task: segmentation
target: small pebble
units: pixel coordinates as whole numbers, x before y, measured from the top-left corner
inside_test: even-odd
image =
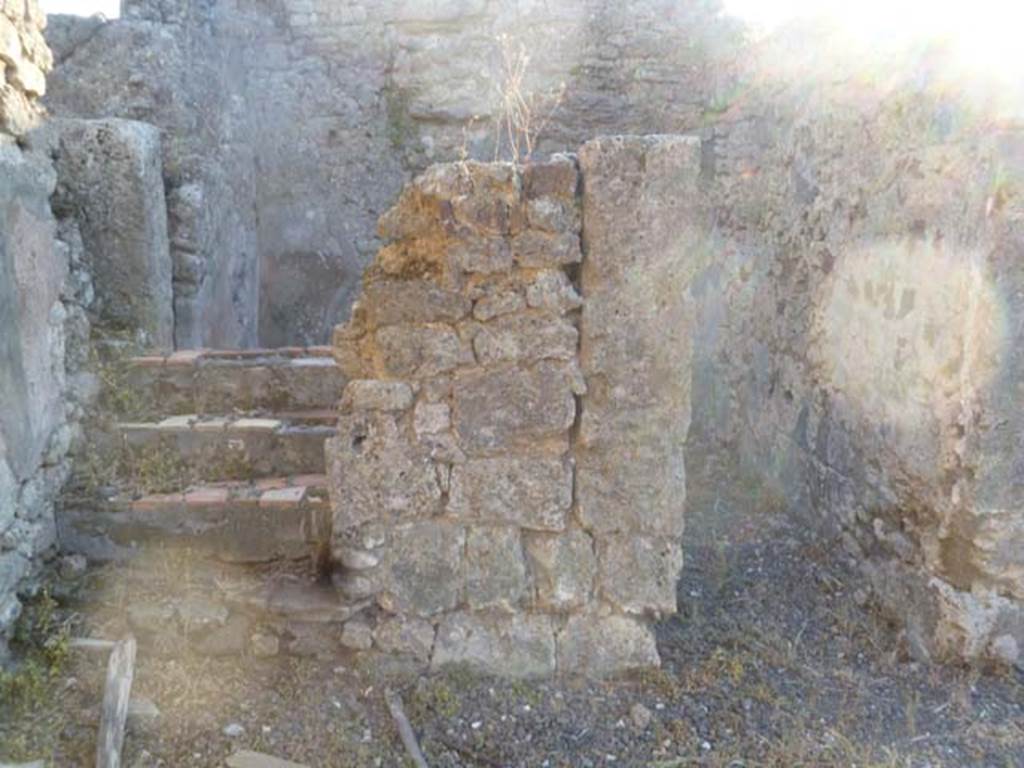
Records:
[[[245,728],[241,725],[237,723],[232,723],[224,727],[223,731],[224,735],[230,738],[237,738],[245,734]]]
[[[635,727],[640,730],[646,730],[651,723],[653,716],[650,710],[642,704],[638,702],[633,705],[630,710],[630,716]]]

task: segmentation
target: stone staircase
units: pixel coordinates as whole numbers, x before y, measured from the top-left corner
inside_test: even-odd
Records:
[[[327,347],[232,351],[191,350],[127,360],[115,386],[132,400],[129,416],[114,419],[91,440],[102,465],[115,468],[113,481],[100,485],[96,492],[69,499],[58,519],[64,549],[85,555],[101,574],[84,598],[96,634],[107,636],[133,630],[143,644],[161,652],[237,653],[326,652],[337,646],[344,633],[341,624],[357,611],[320,578],[329,542],[329,516],[324,463],[324,441],[336,432],[335,406],[345,383]]]

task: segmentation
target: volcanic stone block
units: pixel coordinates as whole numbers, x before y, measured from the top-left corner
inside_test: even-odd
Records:
[[[493,290],[478,299],[474,307],[473,316],[478,320],[485,322],[494,318],[520,311],[526,308],[526,303],[523,296],[516,290],[509,288],[504,290]]]
[[[73,212],[79,222],[97,295],[97,308],[101,324],[112,330],[129,331],[144,347],[173,348],[172,266],[169,246],[159,130],[152,125],[124,120],[60,120],[41,130],[56,137],[56,166],[59,180],[54,209]]]
[[[389,376],[404,377],[427,377],[453,370],[459,366],[474,363],[473,355],[468,343],[462,340],[449,325],[396,325],[383,328],[376,332],[377,358],[381,367]]]
[[[617,137],[594,140],[581,148],[580,163],[585,180],[583,199],[587,258],[581,267],[580,282],[585,302],[581,324],[581,364],[588,388],[579,431],[577,484],[582,520],[596,530],[645,530],[672,535],[680,535],[686,486],[682,452],[689,426],[690,402],[692,310],[688,291],[702,237],[697,216],[697,182],[700,170],[700,141],[683,137]]]
[[[55,340],[64,340],[60,323],[62,289],[69,267],[54,244],[56,229],[49,203],[56,180],[52,169],[43,158],[21,152],[16,146],[0,144],[0,404],[0,459],[9,465],[15,487],[28,478],[40,466],[49,436],[64,416],[64,371],[63,347],[55,347]]]
[[[540,448],[545,441],[551,441],[563,450],[569,445],[566,432],[574,422],[576,410],[572,387],[572,372],[565,366],[550,362],[543,362],[529,370],[507,367],[461,372],[456,376],[454,387],[454,422],[459,438],[467,449],[480,451],[505,450],[521,446]]]
[[[561,672],[591,676],[605,676],[628,670],[656,666],[661,664],[652,630],[644,622],[618,615],[603,617],[584,614],[572,616],[558,637],[558,667]]]
[[[349,382],[345,389],[342,400],[342,407],[357,411],[362,410],[400,411],[408,409],[413,404],[413,392],[408,383],[396,381],[357,380]]]
[[[386,653],[408,655],[425,662],[429,661],[434,643],[436,631],[434,626],[427,620],[413,618],[393,617],[382,620],[375,629],[374,640],[378,648]]]
[[[546,198],[574,204],[579,186],[579,173],[575,160],[567,155],[556,155],[546,162],[532,163],[523,168],[522,186],[525,199],[532,201]]]
[[[482,326],[474,338],[473,345],[478,360],[483,366],[508,361],[534,361],[544,359],[572,360],[576,355],[578,343],[578,334],[575,326],[560,318],[544,313],[517,313],[502,317]]]
[[[448,262],[453,270],[470,273],[481,273],[486,274],[504,272],[512,266],[513,256],[508,242],[503,238],[491,237],[487,238],[462,239],[452,242],[447,250]]]
[[[449,664],[464,664],[481,672],[519,678],[545,677],[554,674],[556,658],[555,639],[550,617],[542,615],[493,616],[482,614],[457,613],[445,617],[439,626],[432,659],[432,667],[437,669]]]
[[[368,283],[364,288],[360,306],[364,309],[369,327],[413,323],[454,323],[468,315],[471,309],[471,302],[460,294],[444,290],[436,285],[423,280],[377,280]]]
[[[592,594],[597,568],[597,562],[591,537],[581,530],[572,530],[562,534],[525,533],[526,551],[539,607],[546,610],[567,611],[584,606]]]
[[[455,609],[459,602],[462,584],[462,561],[466,540],[466,533],[463,527],[444,522],[426,521],[396,526],[391,534],[384,594],[380,598],[380,602],[387,610],[403,615],[429,617]]]
[[[582,259],[580,238],[574,233],[549,234],[531,230],[514,237],[511,244],[514,260],[520,266],[530,268],[544,268],[564,266],[579,263]]]
[[[633,531],[680,537],[684,529],[685,481],[684,446],[666,414],[662,422],[639,420],[635,425],[624,426],[617,441],[612,435],[601,441],[593,441],[577,453],[577,495],[580,518],[586,528],[596,533],[608,533]],[[625,471],[628,466],[634,466],[634,472]],[[661,413],[655,408],[652,414]]]
[[[462,519],[509,523],[532,529],[555,531],[563,531],[572,502],[572,469],[563,458],[521,458],[510,457],[472,460],[453,467],[448,512]]]
[[[387,518],[429,517],[440,509],[441,491],[432,461],[402,440],[399,425],[391,415],[379,412],[345,415],[339,422],[339,435],[327,441],[326,449],[329,490],[334,512],[334,530],[338,534],[362,523]]]
[[[597,548],[600,567],[599,584],[602,596],[612,602],[622,611],[633,614],[656,613],[676,613],[676,587],[683,565],[682,552],[676,539],[654,538],[632,534],[626,534],[599,539]]]
[[[540,270],[533,281],[526,289],[526,303],[532,308],[538,308],[561,314],[577,309],[582,305],[582,300],[569,280],[565,272],[560,270]]]
[[[451,423],[450,418],[450,406],[446,403],[419,402],[416,407],[414,413],[414,428],[417,435],[434,435],[444,432],[449,429]]]
[[[519,529],[510,527],[473,527],[468,531],[465,557],[466,601],[473,610],[496,609],[510,612],[514,611],[527,592],[528,579]]]

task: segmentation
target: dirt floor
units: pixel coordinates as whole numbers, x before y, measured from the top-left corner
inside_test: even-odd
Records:
[[[225,660],[161,660],[140,654],[134,693],[156,705],[160,715],[132,719],[126,742],[127,767],[223,766],[226,756],[244,747],[317,767],[408,766],[382,697],[385,686],[399,690],[431,766],[505,766],[542,767],[641,766],[645,768],[853,766],[1024,768],[1024,675],[1006,669],[922,666],[908,660],[898,634],[884,625],[835,550],[806,543],[792,523],[772,512],[750,513],[715,499],[704,499],[691,514],[685,543],[686,567],[679,589],[682,612],[658,626],[663,668],[612,681],[502,682],[457,669],[431,676],[382,662],[325,662],[292,658]],[[91,766],[104,664],[101,657],[76,651],[0,708],[0,761],[46,758],[52,766]]]

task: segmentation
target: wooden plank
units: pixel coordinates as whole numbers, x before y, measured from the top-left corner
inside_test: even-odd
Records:
[[[96,756],[96,768],[120,768],[126,721],[134,672],[134,665],[137,647],[135,637],[129,636],[118,642],[111,653],[108,665]]]

